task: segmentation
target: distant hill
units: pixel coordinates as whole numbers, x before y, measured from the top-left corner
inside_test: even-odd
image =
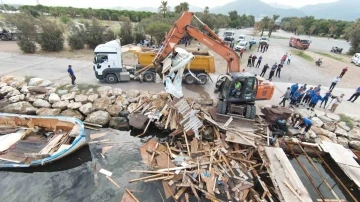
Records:
[[[295,7],[293,7],[289,6],[275,3],[266,3],[272,7],[277,8],[287,9],[291,9]]]
[[[276,8],[269,5],[259,0],[237,0],[226,4],[222,6],[215,7],[211,9],[210,8],[211,12],[225,14],[227,15],[229,11],[236,10],[240,15],[243,14],[248,14],[253,15],[256,17],[258,17],[266,15],[272,16],[273,14],[277,14],[281,16],[281,17],[285,17],[296,16],[301,17],[306,15],[305,13],[299,10],[294,8],[286,9],[276,7]]]
[[[358,0],[341,0],[331,3],[323,3],[315,5],[308,5],[301,8],[299,9],[304,12],[308,15],[311,15],[317,18],[335,19],[338,20],[354,21],[358,18],[360,18],[360,11],[359,6],[360,1]]]

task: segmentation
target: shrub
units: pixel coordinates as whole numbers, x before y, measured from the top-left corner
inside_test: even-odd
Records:
[[[104,35],[105,41],[108,42],[106,41],[111,41],[116,39],[116,35],[110,28],[109,31],[108,29]]]
[[[26,39],[23,38],[18,41],[18,45],[20,48],[22,52],[27,53],[35,53],[36,51],[36,44],[34,42],[27,39]]]
[[[105,29],[104,27],[100,25],[99,21],[94,18],[93,19],[90,25],[87,25],[86,42],[87,45],[92,49],[96,47],[96,46],[105,42],[105,37],[103,33]]]
[[[43,18],[40,23],[39,26],[42,30],[42,32],[37,39],[37,41],[40,45],[42,49],[42,50],[46,51],[57,52],[63,50],[64,44],[63,29],[56,23]]]
[[[65,24],[69,23],[71,20],[70,18],[64,15],[60,17],[60,21]]]
[[[84,48],[85,44],[85,38],[83,33],[79,32],[73,34],[68,37],[68,44],[71,48],[71,49],[75,50],[79,50]]]
[[[145,33],[136,32],[135,35],[135,42],[138,43],[139,43],[146,39],[145,35],[143,34]]]
[[[133,28],[130,21],[124,21],[126,22],[122,22],[121,28],[120,31],[121,43],[125,45],[126,44],[132,44],[134,41],[133,32],[132,30]]]

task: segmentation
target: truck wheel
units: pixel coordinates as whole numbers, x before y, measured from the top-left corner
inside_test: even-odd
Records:
[[[185,82],[186,84],[190,84],[191,85],[196,83],[196,81],[194,77],[192,75],[188,74],[185,78]]]
[[[208,76],[203,74],[199,75],[197,78],[201,81],[197,81],[197,83],[201,85],[205,85],[206,84],[208,80]]]
[[[250,120],[251,119],[255,119],[256,113],[256,106],[252,105],[251,108]]]
[[[105,79],[107,83],[108,83],[112,84],[117,82],[117,78],[115,74],[109,74],[107,75],[106,75]]]
[[[222,101],[218,101],[217,108],[217,113],[222,114],[226,114],[227,112],[227,106],[226,102]]]
[[[251,119],[250,118],[252,109],[251,105],[246,105],[246,107],[245,118]]]
[[[153,73],[146,73],[143,78],[145,80],[143,81],[150,82],[154,82],[155,78]]]
[[[1,35],[0,38],[2,41],[8,41],[8,37],[4,35]]]

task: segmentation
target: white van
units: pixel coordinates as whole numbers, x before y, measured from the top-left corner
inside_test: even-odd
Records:
[[[360,66],[360,53],[357,53],[352,57],[351,62],[358,66]]]

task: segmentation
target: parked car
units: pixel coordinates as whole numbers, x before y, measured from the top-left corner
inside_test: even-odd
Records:
[[[266,42],[266,44],[269,40],[269,38],[267,37],[261,37],[259,41],[259,43],[261,43]]]
[[[231,41],[235,40],[235,32],[233,31],[225,31],[224,36],[224,40],[227,41]]]
[[[241,35],[239,36],[237,41],[240,42],[241,41],[245,41],[245,36],[243,35]]]
[[[358,66],[360,66],[360,53],[357,53],[352,57],[351,62]]]
[[[256,39],[254,38],[253,38],[249,41],[249,45],[253,45],[257,43]]]
[[[242,49],[247,50],[249,46],[249,42],[245,41],[240,41],[235,47],[235,51],[240,51]]]

